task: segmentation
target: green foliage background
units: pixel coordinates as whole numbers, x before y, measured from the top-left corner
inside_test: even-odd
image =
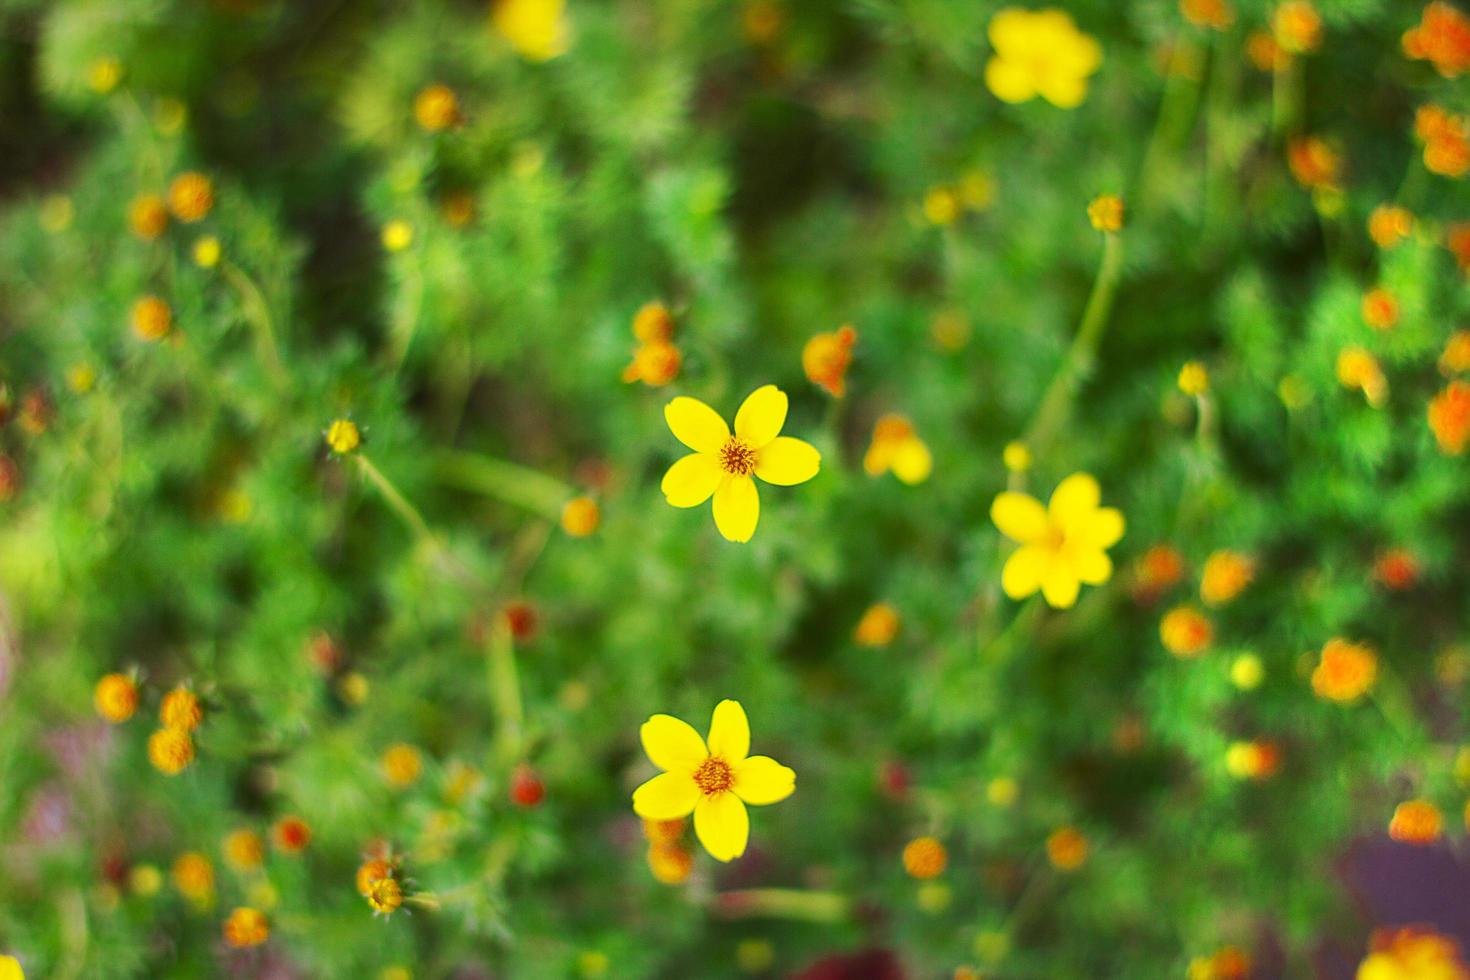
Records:
[[[195,0],[6,0],[0,4],[1,366],[12,398],[43,389],[55,413],[43,432],[0,432],[21,484],[0,515],[6,687],[0,718],[0,943],[38,977],[186,977],[279,968],[314,977],[364,977],[400,963],[416,975],[576,976],[606,954],[608,976],[735,976],[741,939],[770,940],[781,972],[835,950],[888,945],[916,976],[945,976],[964,962],[1004,977],[1174,976],[1219,945],[1282,946],[1296,976],[1323,935],[1364,942],[1330,870],[1351,837],[1382,831],[1396,801],[1424,795],[1458,822],[1464,693],[1435,674],[1434,657],[1465,637],[1466,463],[1440,453],[1425,421],[1439,351],[1470,305],[1439,230],[1470,212],[1465,184],[1422,173],[1410,120],[1423,101],[1470,110],[1470,93],[1398,49],[1420,7],[1388,0],[1323,0],[1323,49],[1301,60],[1299,110],[1273,118],[1273,81],[1243,55],[1268,6],[1243,0],[1229,32],[1191,28],[1170,2],[1083,0],[1065,5],[1105,53],[1082,108],[1001,104],[983,86],[991,0],[801,0],[768,43],[745,38],[740,5],[706,0],[572,0],[569,53],[541,64],[517,57],[477,2],[200,3]],[[1106,334],[1064,428],[1021,482],[1042,497],[1068,472],[1091,471],[1128,521],[1113,580],[1062,613],[1008,601],[998,588],[1007,546],[987,517],[1007,479],[1000,448],[1023,432],[1070,343],[1103,251],[1084,206],[1103,191],[1128,200],[1124,271]],[[756,747],[798,771],[796,796],[752,814],[752,853],[728,868],[699,855],[689,884],[670,888],[650,878],[628,794],[650,771],[636,738],[648,714],[668,711],[701,727],[723,696],[746,705]],[[748,391],[774,381],[793,398],[787,429],[823,450],[823,472],[803,487],[766,492],[756,539],[742,547],[720,539],[706,511],[669,508],[657,486],[679,449],[661,415],[668,397],[691,393],[730,416]],[[1152,606],[1131,597],[1129,563],[1156,542],[1173,542],[1194,569],[1220,546],[1257,555],[1259,579],[1215,618],[1217,646],[1195,662],[1166,655],[1158,616],[1198,580]],[[300,813],[316,835],[304,857],[269,856],[272,938],[263,953],[222,953],[218,922],[252,893],[219,859],[225,833]],[[1335,634],[1375,644],[1386,676],[1375,700],[1347,708],[1314,699],[1301,660]],[[214,179],[218,203],[205,221],[143,244],[128,232],[126,202],[191,168]],[[161,692],[186,679],[208,700],[195,765],[174,779],[150,768],[144,747]],[[667,389],[621,384],[634,311],[659,296],[674,308],[685,366]],[[375,919],[352,885],[363,847],[388,837],[441,907]],[[916,488],[864,475],[860,462],[876,416],[905,412],[935,453],[934,476]],[[514,652],[525,737],[511,732],[482,627],[508,599],[537,607],[540,633]],[[133,892],[108,869],[170,864],[185,849],[216,861],[216,906]],[[719,893],[751,887],[834,893],[846,904],[823,921],[719,915]],[[861,335],[845,401],[835,404],[800,371],[805,339],[847,321]],[[1327,134],[1345,154],[1345,194],[1316,201],[1286,170],[1286,135]],[[321,432],[344,415],[363,427],[366,455],[428,522],[416,533],[353,461],[328,457]],[[940,228],[923,219],[923,195],[978,170],[995,179],[994,205]],[[898,854],[922,832],[948,845],[947,906],[925,910]],[[102,734],[91,704],[97,677],[135,666],[145,678],[139,717]],[[1335,381],[1334,358],[1349,343],[1377,352],[1391,383],[1381,410]],[[1252,736],[1279,740],[1286,762],[1276,779],[1242,784],[1224,770],[1225,745]],[[372,689],[352,706],[302,652],[326,630]],[[150,291],[171,303],[183,345],[142,344],[126,328],[130,304]],[[465,123],[437,136],[414,126],[413,96],[436,81],[456,90]],[[1381,254],[1365,235],[1369,209],[1395,199],[1421,218],[1415,237]],[[885,650],[855,647],[850,632],[865,607],[881,599],[901,610],[901,636]],[[377,757],[398,740],[424,749],[426,777],[405,793],[385,786]],[[1203,427],[1173,381],[1187,358],[1210,366],[1217,424]],[[1372,581],[1375,554],[1408,547],[1425,566],[1414,590],[1390,594]],[[1069,876],[1048,868],[1042,841],[1066,823],[1089,835],[1091,860]],[[1360,294],[1381,281],[1402,301],[1400,326],[1380,335],[1361,323]],[[590,490],[603,508],[596,535],[574,540],[556,524],[565,498]],[[539,808],[512,807],[505,784],[524,757],[548,787]],[[445,802],[446,773],[456,761],[480,768],[486,781],[461,805]],[[930,323],[946,310],[967,319],[972,336],[958,352],[934,344]],[[1199,57],[1197,78],[1161,76],[1158,46],[1186,43]],[[1236,691],[1228,666],[1245,649],[1267,665],[1261,689]],[[474,195],[476,220],[453,228],[439,206],[450,189]],[[103,56],[121,60],[122,85],[99,96],[86,73]],[[189,260],[198,233],[222,240],[224,263],[208,271]],[[41,202],[63,193],[76,213],[65,230],[45,229]],[[378,231],[395,218],[412,224],[411,247],[386,253]],[[884,764],[904,766],[912,789],[899,801],[879,788]],[[1020,782],[1015,806],[992,806],[984,789],[998,775]],[[37,835],[40,799],[64,800],[60,830]],[[64,379],[76,363],[96,369],[95,389],[76,394]],[[1289,412],[1276,391],[1291,374],[1310,398]],[[166,98],[188,107],[182,130],[159,130]],[[1115,730],[1137,721],[1143,745],[1120,747]]]

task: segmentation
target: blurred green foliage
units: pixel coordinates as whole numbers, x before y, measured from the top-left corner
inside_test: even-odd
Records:
[[[1425,172],[1412,128],[1420,104],[1470,111],[1467,89],[1400,50],[1421,8],[1389,0],[1321,0],[1321,46],[1265,72],[1246,53],[1272,12],[1262,0],[1238,0],[1227,30],[1193,26],[1166,0],[1065,4],[1104,55],[1081,107],[1002,103],[985,89],[990,0],[570,0],[564,55],[523,57],[478,2],[7,0],[0,4],[0,368],[8,397],[6,501],[1,506],[0,944],[35,977],[373,976],[398,964],[417,977],[724,976],[757,969],[768,941],[779,972],[868,944],[893,948],[914,976],[1175,976],[1222,945],[1277,951],[1300,976],[1324,935],[1362,946],[1331,869],[1349,839],[1383,831],[1396,802],[1422,796],[1460,823],[1463,653],[1469,493],[1464,459],[1442,452],[1425,420],[1440,352],[1470,305],[1445,232],[1470,212],[1465,182]],[[751,852],[727,867],[698,852],[687,884],[655,882],[628,794],[652,772],[636,740],[645,717],[667,711],[699,726],[724,696],[746,705],[755,744],[798,772],[793,798],[752,812]],[[680,452],[661,410],[674,393],[698,396],[725,415],[766,382],[791,394],[788,431],[823,450],[823,472],[805,486],[770,494],[750,545],[722,541],[706,511],[669,508],[657,482]],[[1092,472],[1129,523],[1112,580],[1064,611],[1000,594],[1007,545],[987,515],[1006,486],[1042,496],[1073,471]],[[1212,617],[1214,645],[1191,661],[1164,652],[1159,616],[1191,595],[1206,556],[1225,547],[1255,559],[1256,580]],[[1071,346],[1105,248],[1085,209],[1102,192],[1125,198],[1120,277],[1096,352]],[[672,309],[683,367],[666,388],[622,383],[635,311],[658,298]],[[173,778],[149,766],[146,742],[163,693],[185,682],[205,701],[194,764]],[[1331,636],[1371,643],[1380,655],[1379,687],[1354,706],[1314,698],[1308,675]],[[930,479],[911,487],[860,466],[877,417],[905,414],[935,457]],[[210,178],[215,202],[206,217],[141,241],[128,207],[188,170]],[[241,873],[223,859],[224,836],[291,814],[312,827],[310,847]],[[418,900],[383,921],[356,892],[353,873],[374,841],[392,841]],[[802,375],[802,345],[845,322],[859,332],[846,398],[834,400]],[[1076,373],[1061,424],[1025,474],[1002,465],[1058,371]],[[1322,135],[1342,156],[1340,187],[1310,191],[1291,176],[1289,141]],[[191,850],[214,863],[214,896],[200,903],[146,880]],[[92,688],[105,673],[139,676],[138,715],[113,727],[95,718]],[[1388,390],[1379,406],[1338,382],[1339,353],[1357,345],[1378,358]],[[226,950],[219,924],[242,904],[266,909],[272,936],[260,949]],[[1278,745],[1281,772],[1260,781],[1230,775],[1226,748],[1244,738]],[[926,833],[946,844],[949,868],[927,885],[904,874],[903,844]],[[1409,238],[1385,251],[1367,235],[1369,211],[1387,202],[1415,213]],[[171,336],[148,344],[128,329],[132,304],[147,294],[172,308]],[[878,601],[899,610],[898,638],[878,649],[853,643],[853,626]],[[387,785],[378,758],[395,742],[419,748],[425,772],[407,789]],[[453,90],[457,118],[432,133],[415,121],[415,98],[435,83]],[[1160,543],[1183,557],[1184,580],[1150,592],[1137,561]],[[1068,825],[1091,843],[1081,869],[1052,870],[1043,842]],[[598,501],[601,526],[582,539],[560,530],[560,507],[575,493]],[[1412,588],[1392,591],[1374,577],[1375,559],[1397,547],[1418,563]],[[1368,328],[1359,303],[1378,284],[1399,300],[1393,329]],[[499,616],[515,600],[531,604],[538,627],[510,650]],[[337,417],[361,427],[362,451],[336,457],[322,435]],[[545,800],[520,807],[508,793],[522,764],[545,784]],[[1266,669],[1254,691],[1231,684],[1235,655],[1251,651]],[[788,888],[763,914],[740,914],[729,893]],[[1190,399],[1174,383],[1188,359],[1208,368],[1210,391]],[[218,264],[194,261],[201,236],[218,238]],[[1019,796],[997,802],[994,780],[1015,779]]]

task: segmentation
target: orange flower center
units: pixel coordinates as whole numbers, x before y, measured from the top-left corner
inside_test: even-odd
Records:
[[[726,442],[719,452],[719,459],[721,467],[728,473],[738,476],[747,476],[755,469],[756,452],[737,436],[731,436]]]
[[[733,783],[733,772],[729,764],[720,758],[710,757],[703,761],[694,773],[693,778],[696,784],[705,795],[711,796],[729,789]]]

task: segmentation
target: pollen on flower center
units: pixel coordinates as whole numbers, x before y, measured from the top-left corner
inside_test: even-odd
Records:
[[[733,772],[729,764],[720,758],[710,757],[703,761],[693,775],[694,781],[705,795],[711,795],[728,790],[733,782]]]
[[[756,454],[754,450],[740,438],[732,436],[725,443],[719,452],[720,465],[727,472],[733,475],[742,476],[749,475],[755,467]]]

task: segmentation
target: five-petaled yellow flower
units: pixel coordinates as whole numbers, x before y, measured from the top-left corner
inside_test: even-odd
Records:
[[[995,14],[988,27],[988,35],[995,53],[985,67],[985,84],[997,98],[1010,103],[1026,102],[1039,95],[1059,108],[1075,108],[1085,100],[1089,77],[1099,69],[1102,59],[1101,47],[1094,38],[1078,30],[1069,14],[1059,9],[1032,11],[1008,7]]]
[[[1113,566],[1105,551],[1124,535],[1125,521],[1119,510],[1100,506],[1100,490],[1096,480],[1085,472],[1068,476],[1057,486],[1047,507],[1027,494],[1009,491],[998,494],[991,507],[991,518],[999,530],[1022,546],[1007,560],[1002,573],[1002,585],[1006,594],[1013,599],[1025,598],[1040,590],[1048,604],[1055,608],[1069,608],[1075,603],[1081,583],[1100,585],[1111,577]]]
[[[695,452],[676,461],[664,475],[660,488],[671,505],[683,508],[696,507],[713,495],[713,513],[718,530],[728,540],[745,543],[752,537],[759,518],[759,499],[753,476],[771,484],[787,486],[803,483],[816,475],[820,465],[819,451],[803,440],[779,435],[787,414],[788,396],[774,385],[765,385],[748,396],[736,414],[733,434],[721,417],[704,403],[685,395],[674,399],[665,407],[665,417],[674,436]]]
[[[652,715],[640,730],[642,744],[651,761],[664,772],[641,785],[632,795],[635,813],[648,820],[675,820],[693,814],[696,836],[713,858],[725,863],[744,854],[750,829],[746,805],[768,805],[787,798],[794,791],[795,771],[766,756],[749,756],[750,733],[746,714],[737,700],[722,700],[714,709],[707,742],[686,722],[665,714]]]

